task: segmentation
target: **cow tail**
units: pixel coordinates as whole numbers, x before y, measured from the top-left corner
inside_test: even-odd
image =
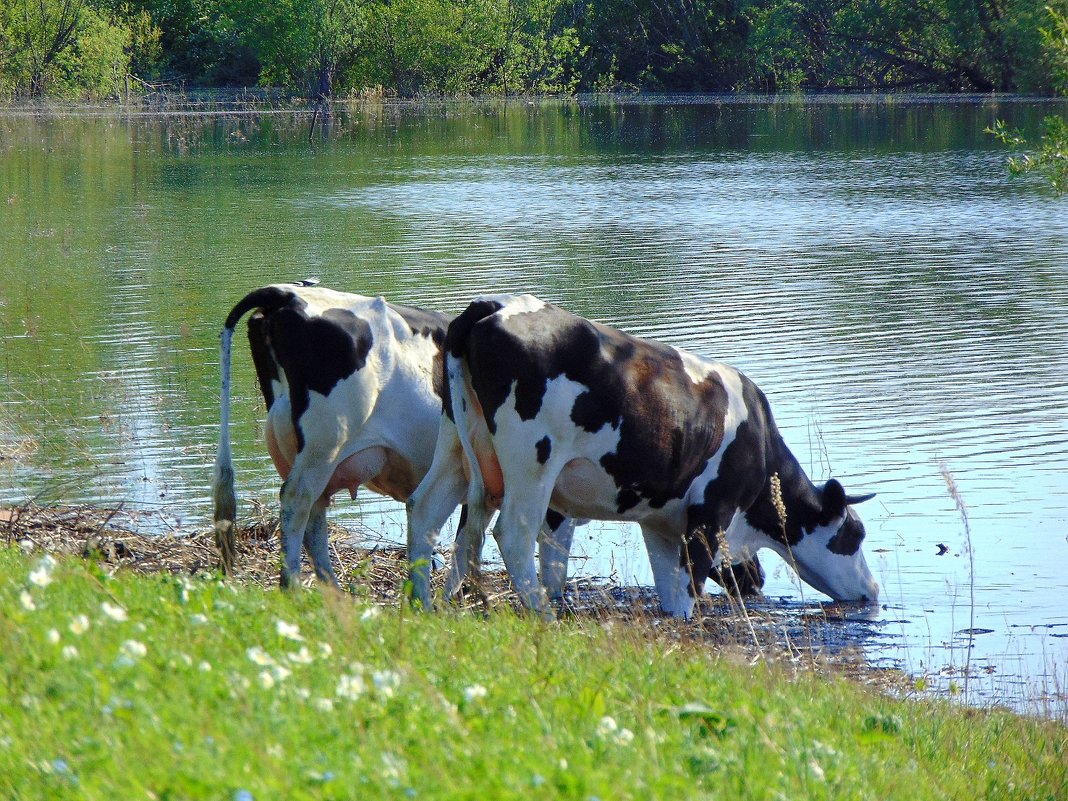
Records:
[[[253,309],[261,309],[269,312],[285,306],[293,297],[292,293],[277,287],[268,287],[251,292],[233,308],[226,319],[220,339],[221,398],[220,403],[220,430],[212,484],[214,531],[224,573],[230,576],[233,572],[236,548],[235,524],[237,508],[233,463],[229,429],[230,419],[232,342],[237,323],[244,314]]]
[[[462,313],[450,323],[445,340],[445,368],[446,390],[443,400],[444,412],[455,423],[462,448],[470,469],[470,478],[467,497],[468,517],[466,525],[472,526],[480,537],[484,533],[489,521],[489,513],[486,502],[486,488],[471,435],[473,430],[470,412],[478,400],[467,397],[468,382],[465,376],[464,360],[467,353],[469,336],[477,323],[499,310],[503,306],[499,302],[488,300],[476,300]]]

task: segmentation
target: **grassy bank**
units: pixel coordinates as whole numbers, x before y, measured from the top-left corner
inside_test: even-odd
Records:
[[[310,591],[294,595],[205,579],[122,573],[110,578],[89,561],[50,558],[9,548],[0,554],[0,796],[13,799],[58,798],[258,799],[279,798],[684,798],[1063,798],[1068,796],[1068,730],[1058,724],[925,702],[903,702],[866,691],[851,682],[786,672],[659,636],[640,624],[576,622],[547,625],[506,612],[485,617],[469,613],[413,614]]]

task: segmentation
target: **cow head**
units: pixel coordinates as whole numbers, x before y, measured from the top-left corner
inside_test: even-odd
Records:
[[[822,488],[818,488],[821,510],[815,526],[806,530],[804,536],[791,547],[789,555],[801,578],[813,587],[839,601],[874,602],[878,599],[879,587],[868,567],[861,547],[865,534],[864,524],[851,506],[874,497],[874,493],[862,496],[848,496],[839,481],[831,479]]]

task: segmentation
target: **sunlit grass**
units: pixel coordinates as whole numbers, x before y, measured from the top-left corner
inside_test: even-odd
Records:
[[[305,798],[836,798],[1064,798],[1068,789],[1068,730],[1056,723],[929,702],[903,702],[862,690],[848,681],[785,673],[701,646],[654,636],[646,624],[567,622],[548,625],[507,612],[483,616],[452,611],[420,615],[311,591],[291,595],[207,579],[160,576],[107,576],[81,560],[59,561],[9,548],[0,557],[0,798],[300,799]]]

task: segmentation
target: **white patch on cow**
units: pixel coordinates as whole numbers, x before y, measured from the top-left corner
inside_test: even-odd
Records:
[[[692,482],[687,497],[687,505],[703,503],[706,486],[718,477],[720,464],[726,450],[734,440],[740,426],[748,417],[748,409],[745,403],[741,376],[737,370],[718,362],[708,362],[711,368],[705,377],[713,371],[717,373],[722,381],[727,392],[728,404],[724,419],[723,439],[718,450],[710,457],[702,473]]]
[[[520,314],[538,311],[546,307],[546,303],[540,299],[530,294],[498,294],[479,296],[474,302],[493,302],[503,306],[494,314],[502,321]]]
[[[680,357],[684,371],[695,385],[702,383],[719,366],[718,363],[714,362],[677,348],[673,348]]]

